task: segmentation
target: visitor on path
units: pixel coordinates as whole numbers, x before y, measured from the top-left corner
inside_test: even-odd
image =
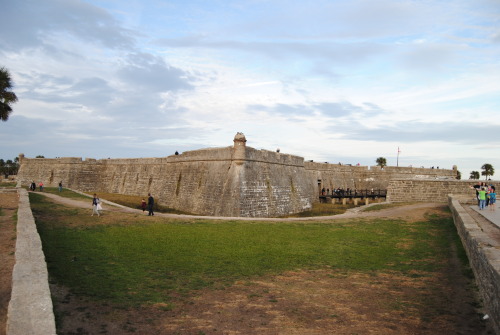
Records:
[[[476,197],[478,205],[479,206],[480,206],[479,191],[481,189],[485,186],[485,183],[483,182],[479,183],[481,184],[477,184],[473,186],[470,186],[470,188],[474,189],[476,192]]]
[[[102,210],[102,208],[100,204],[100,199],[96,196],[98,195],[94,194],[92,202],[92,206],[93,210],[92,213],[91,217],[92,216],[95,214],[98,214],[96,215],[100,216],[100,214],[99,210]]]
[[[59,192],[62,192],[62,181],[60,181],[58,187],[59,185]]]
[[[142,199],[141,204],[142,211],[145,212],[146,207],[146,203],[145,199]]]
[[[39,186],[40,191],[44,191],[43,190],[44,185],[42,181],[41,183],[40,181]]]
[[[479,204],[479,210],[483,210],[485,208],[486,198],[487,191],[486,187],[482,187],[482,188],[478,190]]]
[[[36,191],[36,184],[34,180],[33,180],[31,184],[30,185],[30,190],[32,191]]]
[[[489,199],[489,210],[491,211],[495,211],[496,196],[496,192],[494,187],[491,187],[488,195]]]
[[[153,210],[154,202],[154,198],[150,195],[152,194],[148,193],[148,212],[149,210],[148,216],[154,216]]]

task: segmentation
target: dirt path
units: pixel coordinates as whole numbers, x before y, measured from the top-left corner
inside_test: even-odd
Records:
[[[443,207],[447,205],[431,203],[415,203],[415,204],[389,208],[377,211],[367,212],[362,212],[360,207],[350,210],[343,214],[330,216],[291,218],[257,218],[235,217],[219,217],[207,216],[185,215],[161,213],[155,213],[156,216],[173,218],[227,220],[256,221],[274,221],[272,222],[288,221],[327,220],[338,219],[370,217],[386,217],[402,219],[413,221],[422,217],[422,212],[431,211],[436,208]],[[87,201],[81,200],[77,200],[59,196],[55,194],[47,193],[40,193],[58,203],[69,206],[81,208],[87,208],[91,211],[91,198]],[[104,210],[108,211],[132,213],[143,214],[142,210],[134,209],[109,202],[105,201]]]

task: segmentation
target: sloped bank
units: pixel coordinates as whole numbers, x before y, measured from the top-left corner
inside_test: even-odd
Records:
[[[461,204],[458,197],[451,195],[448,198],[449,207],[453,215],[455,225],[472,267],[484,306],[492,323],[493,328],[496,334],[500,334],[500,242],[494,240],[481,229],[476,222],[466,211]]]

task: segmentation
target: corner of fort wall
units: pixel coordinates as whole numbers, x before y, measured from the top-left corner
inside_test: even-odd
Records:
[[[306,176],[302,157],[246,147],[236,159],[234,147],[195,150],[160,158],[106,159],[57,158],[53,159],[36,158],[32,159],[23,157],[17,179],[21,185],[27,185],[33,181],[38,182],[43,181],[45,185],[55,187],[61,180],[64,186],[87,192],[105,192],[145,196],[149,193],[153,194],[159,204],[189,213],[214,216],[255,217],[267,217],[280,216],[303,211],[311,207],[314,200],[313,184],[309,183]]]
[[[455,175],[456,170],[414,168],[353,166],[323,163],[305,162],[303,157],[266,150],[259,150],[245,146],[243,141],[234,146],[188,151],[178,155],[156,158],[101,159],[70,157],[50,159],[22,157],[17,181],[22,185],[27,185],[33,181],[37,183],[41,181],[47,186],[56,187],[60,181],[64,186],[86,192],[101,192],[145,196],[151,192],[159,204],[188,213],[215,216],[254,217],[276,217],[300,212],[310,209],[314,203],[319,201],[318,195],[321,188],[386,189],[392,179],[451,177]]]

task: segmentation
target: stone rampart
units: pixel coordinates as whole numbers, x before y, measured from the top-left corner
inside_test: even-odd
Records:
[[[492,323],[495,333],[500,335],[500,247],[497,241],[492,240],[477,224],[470,216],[462,206],[456,196],[448,196],[448,204],[453,214],[454,222],[469,260],[470,265],[474,273],[477,284],[486,310]]]
[[[312,179],[316,181],[319,186],[319,190],[323,188],[332,190],[337,188],[362,190],[366,189],[385,190],[388,186],[390,180],[397,179],[414,179],[423,180],[440,178],[455,179],[457,174],[456,168],[451,170],[447,169],[435,169],[404,167],[393,167],[387,166],[383,168],[379,166],[355,166],[334,164],[310,162],[305,162],[305,167]]]
[[[303,158],[295,156],[245,147],[240,153],[236,147],[220,148],[189,151],[182,154],[159,158],[82,160],[78,158],[50,159],[31,159],[22,157],[18,178],[22,185],[27,185],[33,180],[37,183],[42,180],[46,186],[57,186],[61,180],[64,186],[88,192],[106,192],[145,196],[148,192],[153,194],[157,202],[168,207],[195,214],[218,216],[251,217],[267,217],[280,216],[303,211],[309,209],[315,200],[314,184],[310,183],[305,173]]]
[[[476,194],[474,190],[469,187],[476,185],[482,181],[475,180],[467,180],[443,179],[394,179],[389,181],[389,184],[387,188],[387,201],[392,202],[439,202],[446,203],[448,200],[448,195],[453,194],[457,196],[464,196],[470,199],[475,198]],[[496,181],[488,181],[488,184],[493,184],[497,189],[500,184]]]
[[[40,239],[31,210],[27,190],[18,188],[19,198],[16,245],[15,254],[16,262],[13,269],[11,298],[8,309],[6,335],[49,335],[56,334],[56,329],[52,303],[48,280],[48,273]]]
[[[203,215],[245,217],[276,217],[304,211],[310,209],[313,203],[319,201],[318,194],[322,188],[380,189],[385,190],[392,178],[419,178],[454,177],[457,170],[386,167],[382,169],[378,167],[355,166],[321,163],[305,162],[302,157],[266,150],[259,150],[246,146],[246,138],[240,133],[235,136],[234,146],[187,151],[182,154],[159,158],[112,159],[84,159],[74,157],[51,159],[39,158],[29,159],[20,154],[20,166],[18,178],[22,185],[27,185],[33,180],[37,183],[41,181],[47,186],[56,187],[61,180],[64,186],[86,192],[104,192],[144,196],[151,193],[159,204],[189,213]]]

